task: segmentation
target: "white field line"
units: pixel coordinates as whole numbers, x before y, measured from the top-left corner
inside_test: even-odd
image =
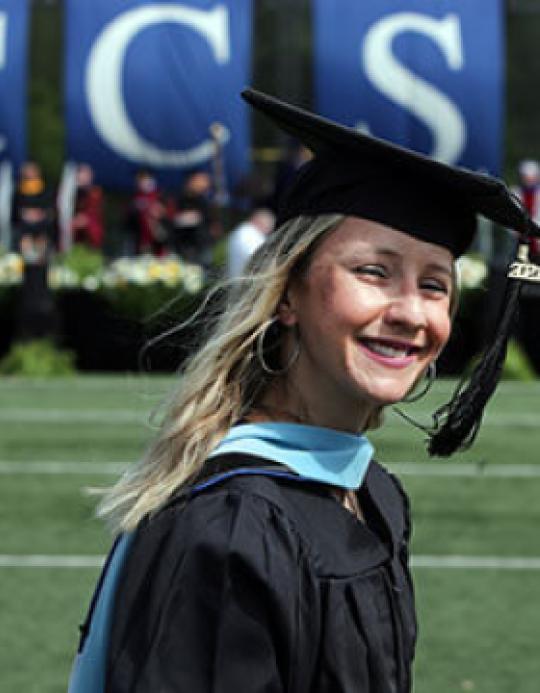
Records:
[[[105,556],[78,555],[20,555],[0,554],[0,568],[94,568],[103,566]]]
[[[414,569],[443,569],[486,570],[540,571],[540,558],[527,557],[473,556],[451,555],[414,555],[411,564]],[[91,555],[21,555],[0,554],[0,568],[58,568],[62,569],[87,568],[100,568],[103,564],[105,556]]]
[[[18,409],[0,409],[0,423],[46,423],[65,424],[80,423],[113,424],[124,423],[149,424],[150,411],[124,410],[84,410],[78,411],[63,409],[28,409],[24,408]]]
[[[131,463],[126,462],[100,462],[96,463],[86,462],[37,461],[35,462],[11,461],[0,461],[0,474],[9,475],[115,475],[122,473]]]
[[[520,557],[480,556],[446,555],[416,555],[412,557],[411,564],[413,568],[456,569],[485,570],[485,569],[522,571],[529,570],[535,571],[540,570],[540,558]]]
[[[147,410],[118,409],[108,410],[82,410],[78,411],[71,409],[7,408],[0,409],[0,423],[50,423],[61,424],[84,423],[114,425],[121,423],[129,423],[151,425],[151,419],[152,407]],[[501,414],[494,413],[486,416],[482,425],[489,427],[540,428],[540,412],[529,412]],[[410,425],[394,414],[388,417],[385,425],[400,426]],[[430,421],[430,412],[414,412],[413,416],[421,421],[423,420]]]
[[[540,412],[531,412],[529,407],[527,412],[515,412],[510,414],[502,413],[487,413],[482,422],[482,427],[502,427],[531,428],[540,428]],[[421,422],[425,422],[428,426],[432,420],[431,416],[433,412],[420,411],[411,413],[412,418]],[[384,425],[411,425],[398,415],[389,412],[390,415],[386,420]]]
[[[178,383],[178,376],[171,373],[170,377],[165,376],[141,375],[126,376],[125,378],[115,377],[90,376],[86,378],[45,378],[39,379],[8,377],[0,377],[0,390],[14,390],[18,392],[53,391],[62,391],[71,392],[79,390],[103,390],[110,393],[112,387],[117,390],[133,391],[145,395],[149,394],[153,395],[158,394],[165,388],[169,388]]]
[[[540,465],[464,463],[451,464],[447,463],[414,463],[405,462],[387,465],[391,470],[401,476],[432,477],[480,478],[533,479],[540,478]],[[119,475],[134,462],[76,462],[54,461],[0,461],[0,475]]]
[[[494,464],[472,463],[446,463],[442,464],[432,463],[397,463],[388,465],[391,470],[399,475],[407,476],[430,477],[483,477],[515,479],[520,478],[540,478],[540,464]]]

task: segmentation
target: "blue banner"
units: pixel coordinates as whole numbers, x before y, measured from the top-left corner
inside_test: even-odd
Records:
[[[247,109],[238,94],[250,80],[251,36],[251,0],[84,0],[66,0],[66,32],[65,75],[67,155],[69,159],[91,163],[101,184],[131,189],[137,169],[146,168],[155,172],[162,185],[176,189],[186,171],[208,168],[215,150],[214,141],[220,142],[229,184],[236,182],[247,170],[250,138]],[[216,121],[224,127],[213,129],[218,134],[211,138],[209,129]]]
[[[0,158],[9,160],[17,167],[27,157],[26,148],[27,60],[29,4],[26,0],[0,0]]]
[[[501,166],[503,115],[503,71],[504,61],[502,0],[345,0],[313,0],[315,31],[315,77],[317,109],[320,113],[345,124],[365,129],[375,135],[430,155],[445,162],[498,174]]]

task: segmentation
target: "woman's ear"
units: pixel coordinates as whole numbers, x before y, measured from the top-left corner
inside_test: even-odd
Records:
[[[287,327],[291,327],[297,324],[298,320],[296,311],[294,308],[294,296],[291,296],[290,287],[285,293],[278,305],[277,312],[277,316],[282,324]]]

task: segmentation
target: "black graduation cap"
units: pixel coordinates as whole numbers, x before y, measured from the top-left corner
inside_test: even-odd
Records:
[[[374,220],[404,231],[421,239],[447,247],[456,257],[464,253],[474,237],[478,213],[499,224],[526,234],[529,220],[504,183],[490,176],[447,165],[420,154],[326,119],[257,91],[248,89],[241,94],[246,101],[272,119],[280,128],[298,139],[314,153],[314,158],[301,168],[283,200],[278,214],[277,225],[300,214],[341,213]]]
[[[521,261],[513,263],[495,336],[467,383],[460,383],[451,400],[434,413],[428,449],[433,455],[449,455],[472,444],[480,425],[484,407],[496,387],[504,362],[508,340],[515,318],[522,279],[540,280],[540,268],[529,264],[526,251],[528,238],[540,232],[524,208],[503,182],[493,177],[446,164],[334,122],[255,90],[247,89],[241,94],[248,103],[274,121],[282,130],[295,137],[313,152],[313,159],[301,167],[282,201],[277,220],[278,231],[281,223],[297,216],[337,213],[365,218],[399,229],[422,240],[445,246],[456,257],[465,252],[475,235],[477,214],[516,231],[520,239]]]

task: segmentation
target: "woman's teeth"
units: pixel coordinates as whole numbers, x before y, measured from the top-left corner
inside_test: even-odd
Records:
[[[411,355],[416,350],[415,347],[401,347],[384,343],[368,340],[361,340],[368,349],[382,356],[392,358],[403,358]]]
[[[392,357],[404,357],[410,354],[410,349],[397,348],[386,345],[370,343],[368,346],[371,350],[383,356]]]

